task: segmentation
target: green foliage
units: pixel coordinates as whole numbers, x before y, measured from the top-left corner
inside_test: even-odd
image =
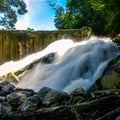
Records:
[[[107,1],[105,0],[67,0],[66,8],[64,9],[63,7],[56,4],[54,4],[55,12],[56,10],[55,21],[55,26],[59,29],[75,29],[80,28],[84,26],[87,26],[92,28],[94,33],[96,34],[103,35],[112,35],[112,36],[120,33],[120,0],[111,0]]]
[[[14,29],[15,25],[15,24],[17,21],[17,17],[18,15],[22,15],[26,13],[27,12],[26,7],[26,6],[23,0],[1,0],[0,3],[0,25],[5,27],[7,29]]]

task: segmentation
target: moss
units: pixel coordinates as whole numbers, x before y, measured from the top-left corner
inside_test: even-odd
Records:
[[[103,89],[112,89],[116,88],[120,89],[120,74],[119,74],[116,72],[111,72],[113,73],[105,76],[101,79],[101,84]]]

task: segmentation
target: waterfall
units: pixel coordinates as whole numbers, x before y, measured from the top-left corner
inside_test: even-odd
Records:
[[[73,40],[68,39],[64,39],[56,41],[52,43],[47,47],[43,50],[35,54],[33,54],[21,60],[16,63],[12,62],[17,66],[19,65],[24,66],[40,58],[49,53],[55,53],[54,61],[53,62],[49,64],[45,64],[41,62],[38,63],[37,66],[32,69],[16,86],[22,88],[29,88],[35,90],[33,91],[37,91],[44,86],[50,87],[55,89],[62,90],[69,93],[70,92],[77,88],[82,88],[86,90],[92,85],[93,85],[96,80],[101,76],[104,70],[110,61],[111,60],[117,56],[119,52],[116,44],[115,44],[108,38],[101,38],[93,36],[89,38],[80,42],[73,42]]]

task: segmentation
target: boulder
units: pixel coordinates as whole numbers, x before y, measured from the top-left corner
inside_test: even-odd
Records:
[[[81,88],[78,88],[76,89],[72,92],[70,94],[70,104],[74,104],[83,102],[84,100],[85,102],[88,97],[88,93]]]
[[[33,96],[35,94],[33,90],[31,89],[27,89],[15,88],[17,89],[13,92],[18,93],[19,93],[19,92],[26,95],[28,97]]]
[[[38,95],[36,94],[32,96],[27,98],[24,102],[22,105],[21,103],[21,105],[18,109],[21,111],[35,111],[38,107],[38,106],[41,102]]]
[[[39,90],[38,94],[40,99],[41,100],[43,105],[46,106],[54,106],[65,105],[68,101],[70,98],[68,94],[62,91],[55,90],[47,87],[43,87],[43,88]]]
[[[0,105],[0,115],[3,114],[7,114],[12,113],[12,106],[7,102],[1,102]]]
[[[26,100],[27,96],[24,94],[20,92],[16,92],[18,93],[12,93],[6,96],[7,100],[11,105],[15,106],[19,106],[20,105]]]
[[[4,80],[4,81],[0,83],[0,95],[2,96],[6,96],[6,95],[11,93],[14,92],[15,88],[15,86],[11,84],[6,80]]]

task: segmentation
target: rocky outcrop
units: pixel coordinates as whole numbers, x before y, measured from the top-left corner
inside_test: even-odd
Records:
[[[44,88],[40,89],[38,93],[36,93],[32,90],[28,89],[24,89],[16,88],[8,82],[7,81],[3,81],[0,85],[0,92],[2,93],[5,91],[2,88],[6,86],[13,86],[13,90],[11,93],[11,90],[5,94],[1,94],[0,97],[0,120],[37,120],[62,120],[113,120],[117,120],[120,116],[120,91],[119,89],[101,90],[102,91],[87,92],[80,88],[79,88],[68,94],[62,91],[52,89],[47,87],[42,87]]]
[[[2,76],[0,76],[0,81],[4,81],[2,80],[6,79],[10,82],[18,83],[21,79],[33,69],[38,65],[38,63],[46,64],[50,64],[54,62],[55,58],[57,55],[54,51],[53,53],[51,53],[47,54],[39,59],[36,60],[26,66],[25,66],[22,68],[16,71],[12,72],[10,72]]]
[[[100,81],[102,89],[111,89],[115,88],[120,89],[120,57],[119,55],[116,59],[112,60],[106,68],[103,74],[103,77],[100,78]]]
[[[96,81],[95,83],[88,91],[104,90],[109,89],[120,89],[120,54],[119,56],[110,61],[108,65],[105,69],[102,76],[97,80]]]

